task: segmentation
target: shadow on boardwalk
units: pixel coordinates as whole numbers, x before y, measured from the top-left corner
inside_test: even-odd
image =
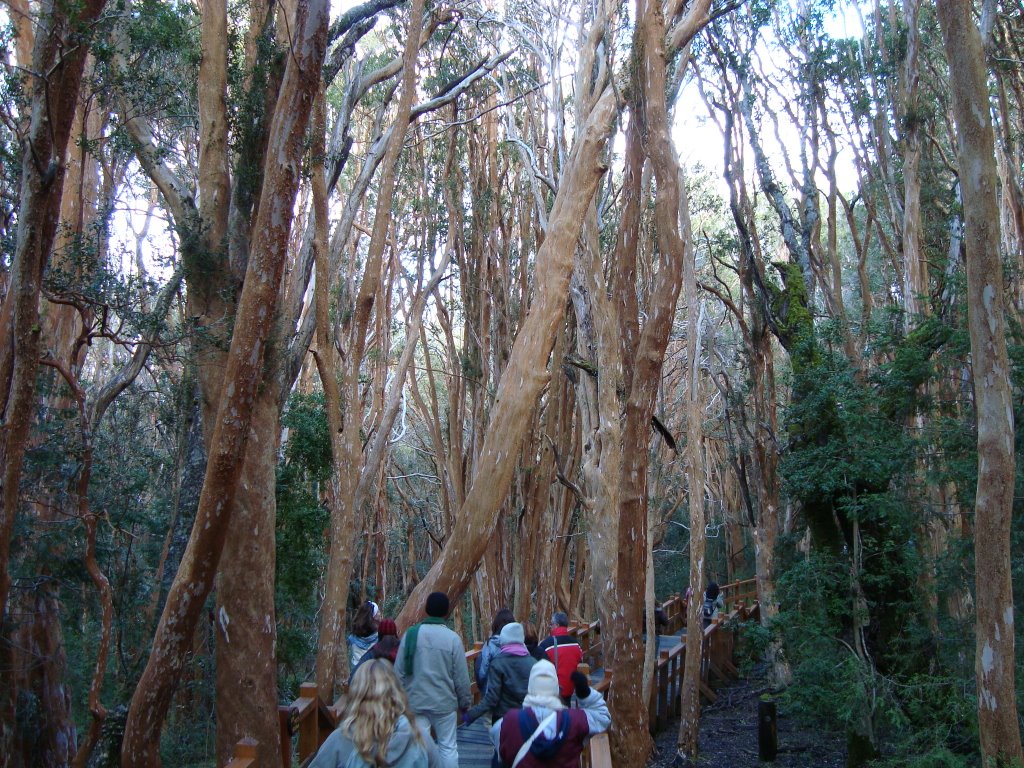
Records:
[[[760,762],[758,755],[757,711],[760,695],[767,691],[767,684],[756,669],[751,675],[717,689],[718,702],[704,707],[701,721],[698,765],[735,768],[843,768],[846,763],[844,737],[811,724],[799,722],[780,711],[778,721],[778,754],[774,762]],[[675,751],[678,732],[678,719],[656,737],[656,754],[648,764],[648,768],[669,768],[675,765]]]

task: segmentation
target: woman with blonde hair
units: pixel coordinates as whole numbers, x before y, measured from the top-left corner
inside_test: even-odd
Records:
[[[436,768],[439,764],[435,745],[429,734],[420,728],[409,711],[407,698],[390,662],[373,658],[360,665],[350,682],[338,728],[326,739],[309,768]]]

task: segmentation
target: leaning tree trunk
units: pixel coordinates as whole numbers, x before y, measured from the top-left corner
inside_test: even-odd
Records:
[[[581,133],[556,196],[544,242],[537,254],[535,298],[514,344],[511,356],[499,384],[475,477],[441,554],[404,606],[398,620],[401,626],[410,626],[421,613],[426,595],[438,589],[454,597],[464,592],[490,541],[500,508],[508,491],[521,444],[532,421],[529,417],[547,380],[547,361],[553,347],[557,322],[562,319],[574,252],[582,220],[605,170],[601,160],[615,111],[614,91],[609,86],[591,113]]]
[[[958,136],[959,177],[964,200],[968,304],[978,436],[978,470],[975,527],[976,607],[976,667],[980,740],[983,759],[1000,767],[1024,762],[1017,714],[1015,684],[1015,638],[1010,549],[1015,473],[1013,403],[1005,335],[1003,266],[999,257],[1000,231],[994,142],[982,40],[968,0],[936,0],[950,72],[950,84]]]
[[[266,156],[265,181],[253,232],[255,236],[242,290],[224,378],[224,388],[213,436],[207,470],[193,534],[167,600],[147,666],[133,696],[122,751],[122,766],[158,766],[160,734],[178,675],[187,654],[191,637],[212,586],[230,524],[230,510],[237,493],[253,410],[286,257],[307,123],[319,80],[327,37],[328,9],[324,0],[305,0],[296,6],[292,28],[294,35],[278,101],[271,123]]]

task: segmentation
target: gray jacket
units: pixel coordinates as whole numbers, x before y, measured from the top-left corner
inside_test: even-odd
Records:
[[[493,720],[497,721],[510,709],[522,707],[523,701],[528,691],[530,672],[537,660],[530,655],[522,656],[499,654],[491,659],[488,675],[485,695],[478,704],[468,711],[469,720],[475,720],[486,712],[490,712]]]
[[[406,674],[404,656],[408,632],[403,636],[396,660],[396,671],[408,695],[410,709],[417,713],[446,714],[468,708],[472,702],[469,676],[464,647],[458,635],[446,626],[435,624],[425,624],[419,627],[412,673]]]
[[[412,730],[413,726],[405,716],[400,716],[387,747],[385,765],[389,768],[438,768],[439,764],[436,746],[429,733],[418,727],[420,739],[416,741]],[[320,748],[309,768],[369,768],[371,764],[365,761],[359,754],[351,740],[339,728],[328,737]]]

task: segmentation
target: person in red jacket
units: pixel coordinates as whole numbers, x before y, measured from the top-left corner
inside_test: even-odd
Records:
[[[571,674],[576,671],[578,666],[582,661],[582,650],[577,639],[568,635],[568,616],[563,612],[555,612],[551,620],[551,634],[540,643],[539,648],[556,667],[560,693],[565,704],[569,704],[574,688],[571,678]]]
[[[577,670],[572,673],[571,682],[580,708],[566,709],[559,694],[559,685],[554,666],[549,661],[537,661],[531,670],[527,695],[522,708],[509,710],[500,721],[498,764],[504,768],[579,768],[584,742],[589,736],[605,731],[610,724],[610,716],[604,699],[600,692],[591,689],[586,676]]]

